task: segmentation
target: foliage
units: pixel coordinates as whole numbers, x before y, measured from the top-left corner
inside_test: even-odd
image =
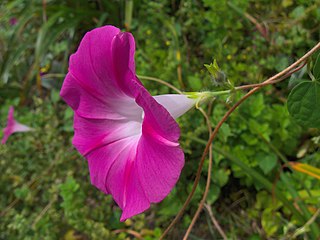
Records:
[[[313,76],[310,72],[310,75],[313,81],[302,81],[296,86],[292,90],[288,98],[288,110],[291,116],[299,123],[304,126],[308,127],[319,128],[320,124],[320,120],[319,112],[315,111],[315,110],[319,104],[320,94],[320,55],[319,53],[313,68]]]
[[[219,74],[236,86],[259,82],[281,70],[301,56],[318,41],[320,12],[316,1],[250,1],[196,1],[192,0],[176,1],[161,0],[157,1],[133,0],[132,20],[125,23],[125,16],[130,19],[130,7],[126,8],[125,1],[114,1],[7,0],[0,2],[0,125],[5,126],[7,112],[10,105],[16,106],[16,116],[19,121],[33,127],[37,131],[12,135],[7,144],[0,146],[0,162],[2,173],[0,180],[1,193],[0,204],[0,239],[127,239],[133,236],[148,239],[157,239],[181,207],[191,189],[196,170],[208,136],[205,120],[197,109],[178,119],[181,129],[181,143],[186,156],[186,163],[177,186],[168,197],[145,213],[123,223],[119,222],[120,211],[112,199],[91,186],[86,162],[72,147],[72,111],[59,99],[59,91],[67,66],[68,57],[74,51],[84,33],[95,27],[108,24],[129,28],[137,40],[136,65],[138,74],[163,79],[184,91],[219,90],[224,86],[216,86],[213,78],[204,65],[217,58]],[[314,63],[312,82],[303,82],[311,72],[310,67],[304,68],[290,81],[267,87],[253,96],[234,113],[222,127],[214,143],[214,158],[211,187],[207,201],[221,226],[230,239],[282,239],[303,238],[316,239],[314,234],[319,233],[319,217],[307,223],[318,210],[320,201],[319,180],[289,167],[292,162],[311,165],[316,168],[320,168],[320,131],[311,124],[297,125],[302,121],[291,119],[284,102],[288,96],[288,111],[300,104],[301,94],[319,96],[319,57]],[[184,217],[171,233],[168,239],[180,239],[191,219],[204,190],[208,164],[206,160],[199,187]],[[226,111],[243,94],[238,92],[232,100],[220,98],[204,107],[214,127]],[[207,211],[203,211],[192,234],[195,239],[217,239],[221,237],[211,222]],[[144,84],[153,95],[172,92],[167,86],[145,80]],[[311,115],[306,120],[310,123],[318,123],[318,114]],[[318,106],[314,101],[309,101],[311,111]],[[294,85],[291,94],[288,89]]]
[[[289,96],[288,101],[288,109],[293,118],[302,125],[308,127],[312,127],[316,128],[320,126],[320,118],[319,113],[315,110],[319,104],[320,94],[320,83],[316,81],[305,81],[298,84],[292,91]]]

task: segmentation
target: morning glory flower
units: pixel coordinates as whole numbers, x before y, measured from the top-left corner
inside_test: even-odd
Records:
[[[13,17],[9,19],[9,23],[11,26],[15,26],[16,25],[18,21],[17,18]]]
[[[16,132],[25,132],[33,130],[29,127],[25,125],[20,123],[14,119],[14,109],[12,105],[9,109],[7,120],[7,125],[3,130],[3,137],[1,141],[1,144],[5,144],[10,135],[11,135]]]
[[[152,97],[136,76],[134,59],[135,47],[135,42],[133,37],[130,33],[122,32],[117,28],[112,26],[105,26],[93,30],[85,34],[76,52],[70,57],[68,73],[63,83],[60,95],[74,111],[74,131],[73,144],[76,148],[88,161],[91,183],[103,192],[111,195],[122,211],[121,222],[148,209],[151,203],[157,203],[164,199],[176,184],[184,164],[184,154],[179,144],[180,129],[175,120],[187,111],[195,104],[195,100],[182,95],[169,94]]]

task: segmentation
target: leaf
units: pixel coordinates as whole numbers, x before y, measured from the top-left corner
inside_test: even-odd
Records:
[[[214,203],[215,203],[215,202],[218,198],[220,194],[220,188],[216,185],[214,185],[209,192],[207,197],[207,201],[210,205]]]
[[[304,16],[306,12],[305,9],[305,7],[303,6],[299,6],[297,7],[290,13],[290,17],[296,19],[296,18],[300,18]]]
[[[296,121],[298,123],[306,127],[310,127],[319,128],[320,126],[320,83],[313,81],[307,81],[301,83],[294,87],[290,94],[288,98],[287,107],[290,114]]]
[[[264,174],[268,174],[276,165],[277,163],[277,159],[276,155],[272,154],[271,155],[267,155],[259,154],[258,158],[260,158],[259,161],[259,166],[264,173]]]
[[[286,68],[287,65],[288,67],[289,63],[288,58],[286,57],[279,57],[279,58],[276,63],[275,68],[276,70],[280,72],[282,70]]]
[[[60,99],[59,92],[55,90],[52,90],[51,93],[51,100],[53,103],[57,103]]]
[[[202,83],[200,79],[200,77],[196,76],[188,76],[188,80],[189,84],[192,89],[192,90],[196,91],[201,89],[202,87]]]
[[[229,125],[225,123],[225,124],[222,125],[220,129],[220,136],[219,136],[223,142],[227,142],[228,138],[229,137],[233,135],[231,129]]]
[[[295,170],[304,173],[308,175],[316,178],[320,180],[320,169],[312,166],[308,164],[296,162],[289,162],[289,165]]]
[[[288,84],[288,88],[291,89],[297,85],[301,82],[305,81],[309,81],[309,79],[303,79],[304,76],[307,71],[307,66],[308,65],[304,66],[301,70],[297,72],[292,74],[289,80]]]
[[[15,196],[19,199],[25,199],[29,193],[30,192],[28,187],[24,186],[22,187],[14,190],[14,192]]]
[[[10,87],[5,85],[5,87],[0,87],[0,100],[3,100],[11,98],[16,98],[14,97],[18,96],[20,89],[16,87],[11,87],[10,85]]]
[[[264,98],[262,94],[258,94],[255,99],[248,104],[250,112],[254,118],[255,118],[261,114],[264,109],[265,105],[264,102]]]
[[[214,170],[212,174],[212,179],[215,184],[216,182],[218,186],[222,187],[228,182],[230,173],[230,170],[226,169],[216,169],[218,170]]]
[[[320,80],[320,53],[319,53],[315,62],[313,69],[313,74],[316,80]]]
[[[77,233],[73,230],[68,230],[66,234],[64,236],[64,240],[81,240],[82,238],[81,236],[77,235]]]
[[[294,75],[292,74],[290,78],[288,83],[288,87],[289,89],[299,84],[302,80],[298,78]]]
[[[293,4],[293,0],[282,0],[282,6],[285,8],[289,7]]]
[[[263,239],[258,236],[260,235],[255,234],[251,236],[250,235],[249,240],[260,240]]]
[[[281,225],[281,216],[279,212],[274,213],[272,210],[268,209],[266,209],[265,211],[264,209],[261,219],[261,224],[268,238],[275,234],[278,230]]]

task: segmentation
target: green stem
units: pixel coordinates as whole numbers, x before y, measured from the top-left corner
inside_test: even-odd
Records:
[[[231,90],[223,90],[225,91],[220,91],[212,92],[208,91],[200,92],[184,92],[183,94],[187,96],[188,98],[195,99],[196,101],[195,106],[198,110],[200,104],[206,102],[207,102],[211,99],[215,99],[217,96],[229,94],[231,93]]]
[[[54,73],[47,73],[49,74],[44,74],[43,77],[50,78],[63,78],[67,75],[66,74]]]
[[[182,93],[184,94],[190,98],[195,99],[203,98],[201,99],[215,98],[217,96],[230,94],[231,92],[231,90],[225,90],[221,91],[217,91],[213,92],[209,91],[197,92],[186,92]]]
[[[238,87],[236,87],[232,89],[219,91],[212,91],[194,92],[183,92],[186,96],[192,99],[197,99],[201,102],[205,102],[208,100],[213,98],[213,99],[218,96],[226,95],[239,91],[243,90],[245,88],[242,86]],[[244,86],[250,88],[251,86],[252,85],[247,85],[249,86]],[[254,85],[253,87],[255,87]]]
[[[133,6],[133,0],[126,0],[125,5],[125,25],[126,31],[130,31],[131,27],[132,18]]]

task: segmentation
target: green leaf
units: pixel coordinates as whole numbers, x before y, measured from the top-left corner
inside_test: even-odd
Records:
[[[221,187],[225,185],[228,181],[229,180],[230,170],[228,169],[216,169],[218,170],[213,170],[212,177],[213,182],[218,184]]]
[[[65,111],[64,116],[64,120],[72,119],[73,117],[73,112],[71,108],[67,108]]]
[[[0,100],[6,100],[4,99],[14,98],[18,96],[20,89],[16,87],[6,86],[5,84],[5,87],[0,87]]]
[[[288,110],[291,116],[295,119],[297,123],[301,124],[302,126],[309,127],[320,128],[320,110],[319,106],[320,102],[320,83],[313,81],[307,81],[301,83],[294,87],[289,96],[287,104]]]
[[[304,79],[304,76],[307,71],[307,66],[308,65],[304,66],[301,70],[297,72],[292,74],[289,80],[288,85],[289,89],[291,89],[300,83],[304,81],[309,81],[309,79]]]
[[[261,224],[268,237],[270,237],[276,233],[281,225],[281,216],[279,212],[274,213],[274,212],[269,209],[264,210],[262,216],[261,220]]]
[[[28,187],[24,186],[22,187],[14,190],[14,192],[15,196],[19,199],[25,199],[29,193],[30,192]]]
[[[290,17],[295,18],[293,19],[299,18],[304,16],[306,12],[305,9],[305,7],[303,6],[299,6],[297,7],[290,13]]]
[[[249,110],[252,116],[253,117],[255,118],[261,114],[265,106],[264,102],[264,98],[262,94],[259,94],[248,104]]]
[[[218,198],[220,194],[220,189],[217,185],[213,185],[210,190],[207,197],[207,201],[209,204],[213,204]]]
[[[277,163],[277,159],[276,155],[272,154],[270,155],[258,154],[259,162],[259,166],[264,173],[265,174],[267,174],[275,167]]]
[[[313,69],[313,74],[316,80],[320,80],[320,53],[319,53],[315,62]]]
[[[300,83],[305,81],[309,81],[309,79],[302,79],[293,77],[291,78],[290,79],[288,83],[288,88],[291,89],[298,85]]]
[[[199,90],[202,88],[202,83],[199,76],[188,76],[188,81],[190,86],[194,91]]]
[[[260,240],[263,239],[258,236],[260,235],[255,234],[251,236],[250,235],[249,240]]]
[[[290,65],[289,64],[288,58],[286,57],[280,57],[276,63],[275,68],[276,70],[280,72],[282,70],[286,68],[286,66]]]
[[[56,103],[60,100],[59,91],[55,90],[52,90],[51,93],[51,101],[54,103]]]
[[[233,135],[230,127],[228,124],[223,124],[220,129],[220,134],[219,136],[223,142],[227,142],[228,138],[229,137]]]

